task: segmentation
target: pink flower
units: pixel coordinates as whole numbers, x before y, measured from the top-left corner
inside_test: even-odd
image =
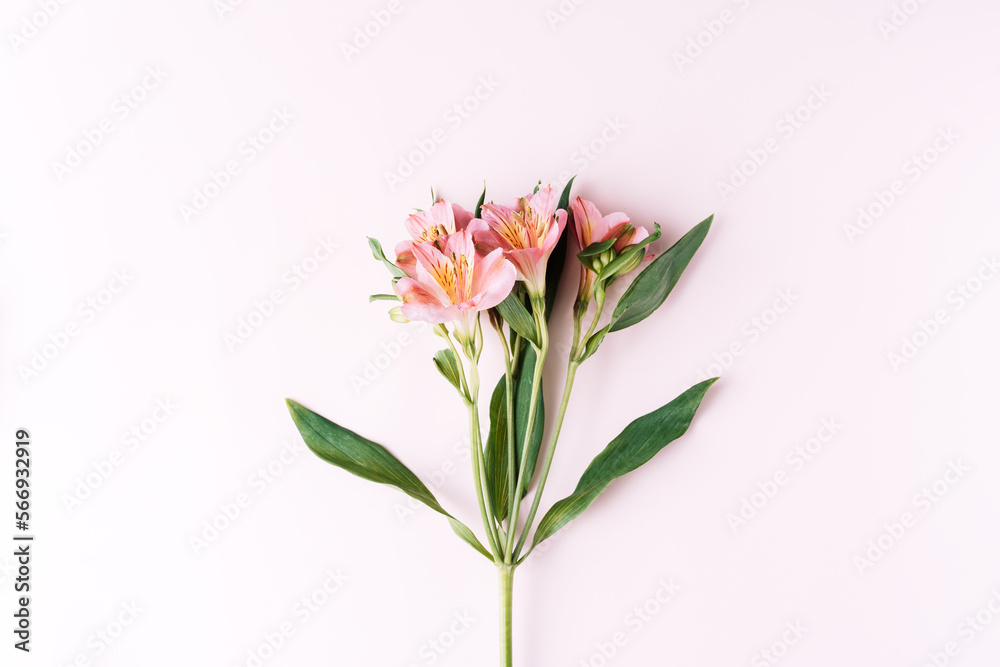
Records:
[[[577,197],[570,205],[573,216],[573,231],[581,251],[593,244],[616,239],[613,245],[599,257],[588,258],[589,265],[582,265],[578,298],[578,302],[587,302],[593,293],[597,276],[593,269],[601,269],[630,246],[638,244],[650,238],[646,228],[633,226],[625,213],[615,212],[603,217],[593,202]],[[639,250],[637,256],[626,265],[619,267],[622,271],[616,275],[626,273],[638,266],[645,252]],[[610,276],[608,280],[613,280],[615,276]]]
[[[506,298],[513,288],[516,278],[516,270],[512,263],[504,258],[499,248],[485,255],[477,255],[472,233],[466,229],[451,234],[437,237],[434,242],[413,243],[414,271],[411,277],[402,278],[395,284],[395,291],[402,300],[401,312],[408,320],[420,320],[434,324],[456,322],[456,337],[461,341],[472,341],[479,312],[494,307]]]
[[[632,226],[626,213],[615,212],[602,217],[601,213],[592,202],[577,197],[570,205],[573,215],[573,228],[575,236],[581,250],[594,243],[606,241],[613,237],[618,239],[613,246],[616,253],[620,253],[627,246],[637,244],[649,236],[645,228]]]
[[[475,227],[476,239],[489,248],[501,248],[517,269],[518,279],[523,280],[530,293],[535,296],[544,295],[545,271],[548,259],[566,224],[567,212],[561,209],[557,210],[557,195],[549,185],[533,194],[506,205],[484,204],[482,216],[489,228],[481,230]]]
[[[474,216],[459,205],[440,199],[430,209],[412,214],[405,220],[405,225],[413,240],[400,242],[395,249],[397,257],[396,263],[410,276],[414,276],[416,260],[413,253],[414,243],[436,242],[443,237],[466,229]]]

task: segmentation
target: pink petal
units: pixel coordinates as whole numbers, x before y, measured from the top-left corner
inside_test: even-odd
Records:
[[[531,208],[542,214],[549,216],[554,214],[558,200],[557,195],[549,184],[528,197],[528,203]]]
[[[452,203],[453,217],[456,231],[466,230],[469,223],[473,218],[473,214],[457,204]]]
[[[426,321],[433,324],[449,322],[453,319],[454,315],[451,308],[441,303],[437,296],[429,291],[424,284],[410,278],[401,278],[396,284],[395,289],[397,294],[404,302],[401,307],[402,314],[409,320],[415,320]]]
[[[544,289],[544,279],[546,255],[541,248],[513,249],[507,256],[517,269],[518,278],[524,281],[529,288],[536,293]]]
[[[441,200],[433,205],[430,209],[412,214],[405,220],[405,225],[414,240],[418,242],[429,240],[433,240],[439,236],[456,231],[456,221],[451,203]]]
[[[636,225],[636,231],[632,241],[633,244],[637,244],[645,239],[649,236],[649,233],[645,227]]]
[[[485,309],[493,307],[505,299],[512,289],[516,280],[516,270],[513,264],[503,257],[503,251],[498,248],[476,262],[471,289],[476,305],[479,309]]]
[[[555,213],[555,220],[551,222],[552,227],[546,235],[543,241],[542,247],[544,259],[547,260],[554,247],[558,242],[566,226],[567,220],[567,212],[561,209]]]
[[[627,215],[621,212],[615,212],[609,214],[602,219],[598,227],[595,231],[594,241],[603,241],[608,239],[611,231],[621,224],[628,224],[630,221]]]
[[[590,212],[590,208],[595,208],[591,202],[583,200],[579,196],[569,204],[573,215],[573,229],[578,245],[581,250],[585,249],[590,243],[593,237],[594,217]]]
[[[483,220],[491,227],[495,229],[496,227],[511,224],[511,220],[513,215],[517,210],[516,206],[510,207],[491,203],[483,205],[482,210]]]
[[[473,235],[467,231],[463,230],[444,237],[442,251],[445,256],[460,256],[473,257],[475,253]]]
[[[416,278],[416,259],[412,251],[413,241],[402,241],[395,247],[396,263],[410,278]]]
[[[447,265],[452,262],[432,243],[425,243],[413,244],[413,251],[416,258],[416,278],[426,289],[435,294],[438,300],[444,304],[451,304],[451,297],[441,288],[435,275],[445,270]]]

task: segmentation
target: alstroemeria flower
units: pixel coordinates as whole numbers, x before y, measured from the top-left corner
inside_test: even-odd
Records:
[[[567,212],[561,209],[557,210],[557,195],[549,185],[533,194],[506,205],[484,204],[482,216],[489,229],[476,232],[476,239],[489,248],[501,248],[517,269],[518,278],[524,281],[529,293],[536,296],[544,293],[546,265],[549,257],[566,225]]]
[[[402,300],[401,312],[408,320],[420,320],[435,324],[456,322],[456,338],[463,342],[473,340],[479,312],[494,307],[506,298],[512,289],[516,280],[515,266],[503,256],[502,250],[497,249],[485,255],[477,255],[472,233],[465,230],[437,238],[434,242],[412,243],[412,251],[415,261],[414,276],[399,279],[395,286],[396,293]]]
[[[613,245],[606,252],[611,256],[617,256],[630,246],[638,244],[650,237],[646,228],[633,226],[624,212],[616,212],[603,216],[593,202],[577,197],[569,204],[573,215],[573,229],[580,251],[593,244],[616,239]],[[588,266],[582,266],[580,285],[578,296],[579,300],[587,300],[592,292],[596,275]],[[637,256],[635,261],[636,267],[642,257]],[[610,259],[604,258],[603,263],[607,263]]]
[[[636,244],[648,237],[648,232],[645,228],[633,226],[625,212],[613,212],[604,217],[593,203],[578,196],[570,205],[573,215],[573,228],[575,236],[581,250],[586,248],[593,243],[606,241],[613,237],[618,238],[613,247],[618,254],[627,246]]]
[[[443,237],[466,229],[473,218],[473,214],[456,204],[440,199],[430,209],[409,215],[404,224],[413,239],[398,244],[395,249],[397,257],[396,262],[409,276],[414,276],[416,260],[413,253],[413,246],[419,243],[436,242]]]

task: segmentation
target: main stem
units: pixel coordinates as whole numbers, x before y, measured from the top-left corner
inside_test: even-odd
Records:
[[[568,365],[567,374],[561,401],[543,466],[530,510],[513,555],[514,561],[519,562],[518,557],[528,535],[537,512],[545,485],[552,463],[559,436],[568,405],[576,373],[581,362],[571,360]]]
[[[513,553],[513,560],[516,564],[523,560],[519,555],[534,521],[549,472],[574,383],[576,372],[582,362],[580,358],[589,339],[593,335],[603,311],[604,299],[600,298],[598,302],[597,310],[587,333],[583,339],[580,338],[581,321],[588,308],[588,304],[583,304],[581,310],[574,318],[574,338],[567,370],[567,374],[559,409],[544,462],[530,510],[523,529]]]
[[[549,346],[548,330],[544,315],[545,302],[544,296],[532,297],[532,307],[540,339],[540,344],[536,351],[536,355],[528,417],[526,422],[524,439],[521,449],[520,465],[513,497],[513,505],[510,509],[508,527],[508,537],[506,547],[504,551],[505,562],[510,563],[514,562],[514,539],[520,511],[521,495],[521,489],[526,483],[525,479],[529,447],[533,432],[536,415],[536,409],[541,383],[543,369]],[[520,536],[522,543],[524,535]],[[525,530],[530,526],[526,525]]]
[[[484,492],[482,478],[484,465],[482,448],[478,398],[479,388],[479,378],[477,362],[470,354],[470,371],[469,386],[470,400],[467,405],[469,409],[470,433],[473,463],[473,469],[475,485],[483,522],[491,548],[498,561],[502,559],[503,553],[493,519],[494,515],[488,494]]]
[[[512,597],[513,577],[516,566],[506,564],[498,565],[499,575],[500,609],[501,622],[500,627],[501,659],[501,667],[512,667]]]

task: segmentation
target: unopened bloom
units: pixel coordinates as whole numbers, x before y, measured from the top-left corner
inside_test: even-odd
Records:
[[[649,236],[646,228],[633,226],[625,212],[616,212],[603,216],[593,203],[578,196],[570,205],[573,215],[573,230],[581,250],[585,249],[591,244],[607,241],[613,237],[617,239],[613,247],[616,253],[620,253],[627,246],[637,244]]]
[[[516,269],[499,248],[485,255],[477,255],[471,231],[463,230],[437,238],[434,242],[413,243],[414,268],[412,274],[399,280],[394,287],[402,302],[401,311],[404,318],[438,324],[455,322],[457,339],[464,342],[473,340],[479,312],[494,307],[506,298],[511,291],[516,280]]]
[[[489,228],[476,233],[476,238],[489,248],[501,248],[506,256],[516,266],[518,278],[524,282],[530,294],[536,297],[544,294],[546,264],[566,225],[567,213],[563,209],[556,210],[557,196],[549,185],[533,194],[506,205],[484,204],[482,216]]]
[[[426,211],[419,211],[408,216],[405,225],[412,239],[398,244],[395,249],[397,257],[396,263],[409,275],[413,275],[416,261],[412,249],[415,244],[426,242],[436,242],[443,237],[466,229],[474,216],[459,205],[440,199]]]
[[[607,275],[609,282],[619,275],[629,272],[638,266],[644,254],[643,247],[650,242],[648,232],[645,228],[632,225],[627,215],[622,212],[616,212],[603,216],[593,202],[578,197],[569,205],[573,215],[573,230],[581,252],[593,244],[615,242],[598,255],[589,259],[582,268],[580,289],[578,299],[587,300],[591,293],[597,276],[595,272],[599,272],[618,258],[623,260],[613,266],[614,272]],[[627,249],[632,246],[640,247],[626,253]]]

